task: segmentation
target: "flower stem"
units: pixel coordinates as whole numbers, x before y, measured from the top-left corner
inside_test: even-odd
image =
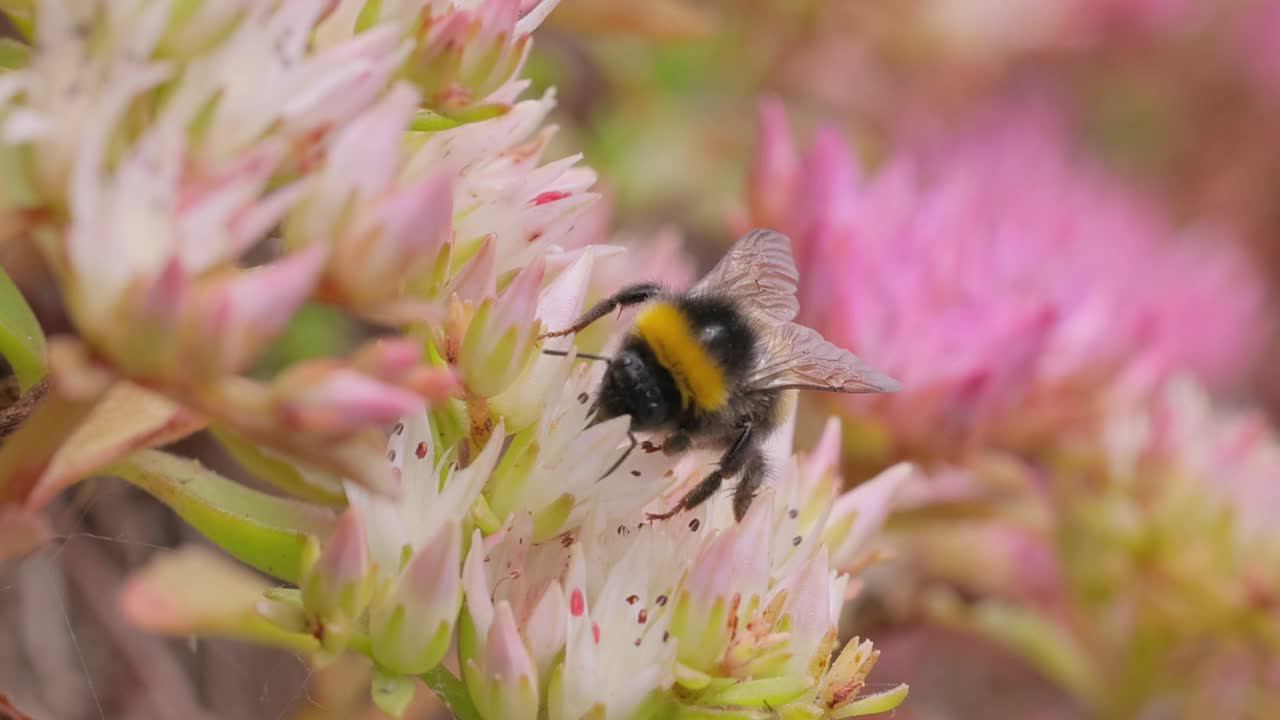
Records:
[[[420,676],[426,685],[433,691],[456,720],[483,720],[469,695],[464,683],[441,664],[430,670]]]

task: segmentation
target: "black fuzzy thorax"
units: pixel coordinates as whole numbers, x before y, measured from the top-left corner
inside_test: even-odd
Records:
[[[726,405],[715,411],[701,410],[694,405],[684,409],[675,381],[644,341],[634,333],[627,336],[606,371],[597,400],[597,418],[601,420],[626,414],[631,416],[633,430],[673,432],[687,434],[695,446],[718,448],[730,446],[748,424],[757,437],[767,436],[778,424],[780,392],[775,390],[751,390],[743,384],[760,353],[761,328],[729,298],[717,295],[700,294],[667,296],[659,300],[673,305],[682,313],[692,332],[723,373],[727,394]]]

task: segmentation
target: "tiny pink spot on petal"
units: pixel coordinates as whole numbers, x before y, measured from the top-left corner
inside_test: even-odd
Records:
[[[592,631],[593,639],[596,644],[599,644],[600,640],[600,631],[597,623],[593,622],[592,625]]]
[[[560,200],[570,196],[571,192],[561,191],[544,191],[533,198],[531,204],[535,206],[541,205]]]
[[[576,617],[581,616],[585,610],[585,601],[581,589],[574,589],[571,595],[570,602],[570,609],[572,614]]]

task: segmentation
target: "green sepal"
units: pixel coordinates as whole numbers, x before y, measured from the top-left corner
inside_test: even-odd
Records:
[[[575,505],[575,499],[572,494],[564,493],[551,503],[533,514],[533,521],[532,538],[533,542],[542,542],[550,539],[559,534]]]
[[[409,127],[410,131],[423,132],[435,132],[452,129],[465,124],[484,121],[505,115],[510,111],[512,105],[505,103],[487,103],[472,106],[460,111],[447,114],[424,108],[417,111],[411,121]]]
[[[908,694],[908,685],[902,684],[889,690],[862,697],[849,704],[835,710],[829,716],[833,720],[856,717],[867,715],[892,711],[905,700]]]
[[[374,26],[377,22],[380,14],[381,6],[381,0],[367,0],[357,16],[354,27],[354,32],[359,33],[363,32]]]
[[[780,706],[798,698],[813,687],[811,680],[801,676],[790,675],[734,682],[724,687],[700,695],[698,701],[703,704],[712,705],[729,705],[759,707]]]
[[[403,716],[415,693],[415,681],[413,677],[391,673],[375,666],[370,690],[372,700],[378,708],[389,715],[399,718]]]

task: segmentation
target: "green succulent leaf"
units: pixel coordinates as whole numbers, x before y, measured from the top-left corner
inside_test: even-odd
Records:
[[[335,477],[317,469],[303,467],[256,444],[228,428],[217,426],[211,428],[212,434],[237,462],[259,479],[294,497],[328,506],[340,508],[346,505],[345,496]]]
[[[39,381],[45,375],[45,338],[42,330],[32,311],[15,284],[6,272],[0,267],[0,352],[9,363],[17,378],[21,389],[25,390]]]
[[[143,451],[112,466],[109,471],[151,494],[233,556],[266,573],[289,582],[296,582],[300,574],[308,537],[328,538],[335,519],[332,510],[303,502],[271,496],[227,479],[193,461],[159,451]]]
[[[220,554],[200,546],[187,546],[175,551],[159,553],[143,568],[130,576],[121,589],[119,596],[119,607],[124,618],[134,625],[151,632],[184,637],[207,635],[236,638],[302,653],[313,653],[319,649],[319,642],[310,634],[290,631],[279,626],[258,612],[257,607],[268,587],[264,579]]]

